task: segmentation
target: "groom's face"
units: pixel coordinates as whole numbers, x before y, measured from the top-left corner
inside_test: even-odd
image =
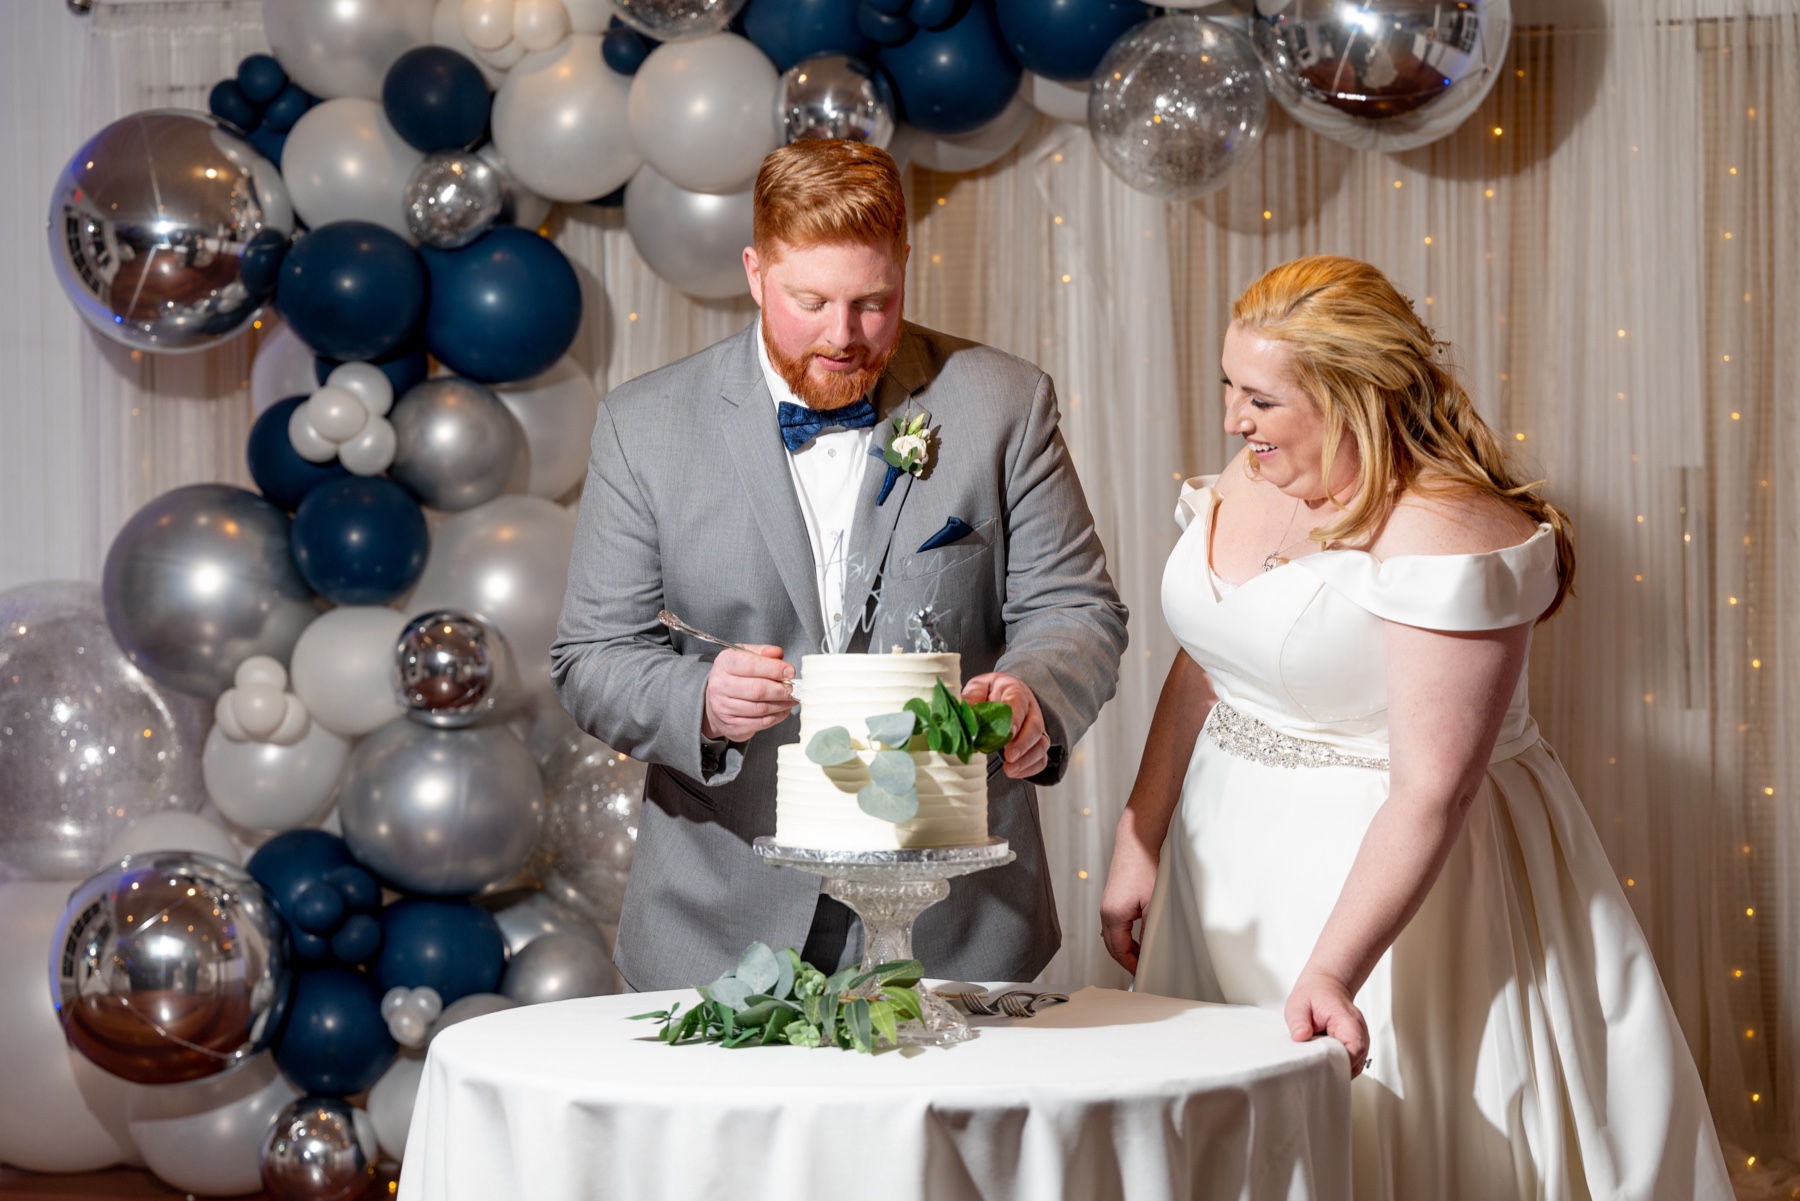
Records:
[[[886,244],[836,243],[795,247],[778,243],[760,256],[755,246],[744,250],[744,262],[753,297],[762,311],[762,333],[772,365],[801,400],[816,410],[832,410],[855,402],[875,384],[897,347],[902,323],[905,251],[898,260]]]

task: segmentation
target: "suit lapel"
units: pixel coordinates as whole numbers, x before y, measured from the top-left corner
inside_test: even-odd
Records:
[[[870,593],[883,573],[896,525],[914,480],[910,474],[901,473],[884,504],[875,504],[888,469],[881,459],[872,457],[866,467],[850,539],[844,613],[864,614]],[[892,431],[893,420],[905,414],[924,415],[926,429],[931,427],[930,413],[912,397],[927,381],[927,371],[919,340],[903,328],[901,344],[877,386],[875,400],[878,419],[873,435],[872,450],[884,447]]]
[[[750,507],[777,571],[806,633],[806,649],[822,646],[824,635],[812,550],[796,494],[773,400],[763,377],[755,346],[759,326],[753,325],[742,334],[724,374],[721,396],[732,407],[725,417],[722,430],[741,486],[741,501]]]

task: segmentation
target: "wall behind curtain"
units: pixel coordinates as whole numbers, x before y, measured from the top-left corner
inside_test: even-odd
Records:
[[[1164,205],[1127,190],[1100,165],[1083,130],[1042,119],[1007,159],[971,177],[914,172],[910,316],[1033,359],[1057,379],[1064,428],[1132,617],[1132,642],[1117,698],[1077,753],[1069,780],[1041,797],[1066,946],[1047,976],[1058,984],[1123,982],[1100,948],[1095,912],[1112,838],[1172,645],[1156,597],[1178,478],[1219,469],[1233,449],[1222,432],[1216,356],[1231,298],[1265,268],[1302,253],[1348,253],[1380,264],[1454,350],[1480,410],[1540,474],[1576,524],[1579,596],[1537,635],[1531,668],[1534,709],[1581,791],[1651,943],[1708,1087],[1744,1195],[1787,1195],[1769,1164],[1800,1153],[1800,831],[1790,799],[1800,787],[1800,638],[1789,620],[1800,592],[1799,217],[1800,16],[1793,0],[1515,0],[1516,37],[1500,83],[1477,115],[1446,142],[1397,156],[1355,153],[1308,134],[1276,112],[1260,155],[1227,189],[1194,204]],[[90,336],[54,288],[42,228],[52,178],[82,139],[119,114],[157,106],[203,107],[207,88],[262,42],[259,0],[102,5],[84,21],[49,2],[7,6],[5,163],[0,205],[0,587],[50,577],[96,578],[113,531],[147,498],[183,482],[243,481],[252,334],[218,351],[179,359],[132,356]],[[627,379],[742,328],[750,306],[689,302],[645,269],[612,211],[581,208],[564,217],[556,236],[582,272],[588,315],[574,353],[603,386]]]

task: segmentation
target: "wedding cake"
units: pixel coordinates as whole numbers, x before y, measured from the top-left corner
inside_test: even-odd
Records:
[[[957,653],[898,653],[890,654],[815,654],[802,657],[797,691],[801,714],[800,742],[777,748],[777,806],[775,840],[785,846],[854,851],[968,845],[987,840],[987,755],[974,753],[966,764],[958,755],[922,750],[908,752],[916,768],[917,813],[899,824],[867,813],[859,803],[859,794],[872,783],[870,763],[877,751],[868,736],[868,718],[902,712],[910,699],[929,700],[940,681],[953,696],[961,694],[960,657]],[[859,744],[854,756],[833,767],[809,760],[807,748],[817,733],[840,726]]]

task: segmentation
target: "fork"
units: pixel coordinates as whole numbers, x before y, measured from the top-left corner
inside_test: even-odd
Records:
[[[673,631],[682,633],[690,637],[726,648],[739,650],[754,655],[759,653],[749,647],[719,637],[700,630],[690,625],[666,609],[658,612],[658,622]],[[798,681],[797,677],[780,681],[790,693],[794,692]]]

